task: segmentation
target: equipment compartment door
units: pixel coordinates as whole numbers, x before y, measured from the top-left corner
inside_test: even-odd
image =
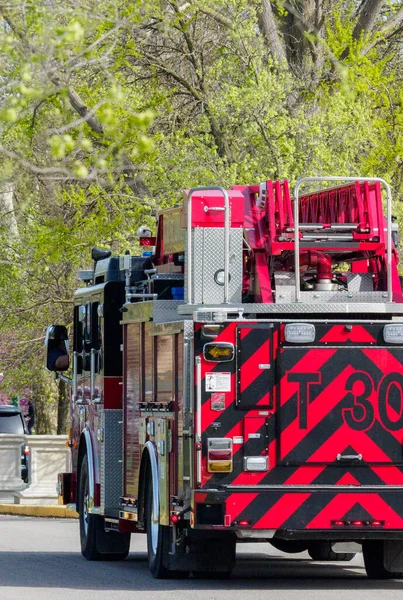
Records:
[[[317,465],[330,464],[349,467],[368,464],[389,465],[403,464],[403,349],[386,347],[360,347],[300,348],[286,346],[280,356],[280,370],[281,374],[278,419],[280,441],[278,450],[280,465]]]
[[[237,326],[237,396],[236,403],[237,407],[248,410],[254,408],[273,407],[274,368],[273,361],[273,324],[263,324],[242,324]]]

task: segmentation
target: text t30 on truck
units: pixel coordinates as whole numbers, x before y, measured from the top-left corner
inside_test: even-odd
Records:
[[[75,294],[71,381],[72,391],[70,444],[72,452],[72,473],[60,474],[58,487],[62,503],[75,505],[80,514],[81,553],[89,560],[126,558],[132,533],[146,533],[149,565],[153,577],[186,576],[189,572],[228,575],[234,566],[236,542],[261,541],[289,553],[307,550],[314,560],[349,560],[362,549],[367,573],[372,578],[403,577],[403,296],[397,268],[397,232],[391,212],[390,186],[380,178],[305,177],[298,182],[291,198],[287,181],[267,181],[259,185],[186,189],[182,206],[160,212],[155,239],[145,227],[138,230],[144,253],[140,256],[112,256],[105,250],[93,249],[94,268],[79,275],[85,283]],[[54,326],[47,329],[47,368],[57,371],[59,358],[68,355],[66,327]]]

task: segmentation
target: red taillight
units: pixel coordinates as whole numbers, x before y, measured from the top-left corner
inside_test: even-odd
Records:
[[[232,453],[231,449],[227,450],[209,450],[208,455],[208,459],[211,460],[231,460],[232,458]]]
[[[245,520],[242,520],[238,521],[237,525],[240,526],[248,526],[250,525],[250,521]]]
[[[26,456],[30,454],[30,450],[28,446],[25,446],[24,449],[24,455]]]
[[[175,524],[176,523],[180,521],[178,520],[180,520],[178,515],[173,514],[171,517],[171,522]]]
[[[335,520],[331,521],[331,525],[335,527],[373,527],[383,527],[385,524],[385,522],[380,520],[367,521],[357,520],[352,521],[346,520]]]

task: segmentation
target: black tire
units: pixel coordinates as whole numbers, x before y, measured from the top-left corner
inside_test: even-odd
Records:
[[[88,513],[89,484],[87,455],[84,455],[81,465],[79,488],[78,506],[80,530],[81,553],[89,561],[102,560],[117,561],[126,559],[129,552],[130,544],[130,533],[106,532],[104,528],[104,520],[101,516]]]
[[[337,553],[332,550],[331,543],[326,541],[321,541],[319,542],[313,542],[309,545],[308,549],[308,553],[312,560],[317,561],[326,561],[349,562],[355,557],[355,553]]]
[[[149,569],[153,577],[157,579],[178,578],[184,579],[189,576],[189,571],[179,571],[169,570],[166,566],[168,559],[170,539],[170,527],[157,524],[153,529],[152,525],[153,513],[153,492],[151,472],[148,473],[147,482],[145,504],[146,529],[147,533],[147,548]]]
[[[384,567],[384,542],[380,540],[380,541],[371,540],[369,541],[363,542],[363,555],[364,563],[367,575],[370,579],[377,579],[375,580],[386,579],[403,578],[403,572],[391,572]]]

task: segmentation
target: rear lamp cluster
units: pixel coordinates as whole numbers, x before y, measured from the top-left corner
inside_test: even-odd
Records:
[[[228,438],[208,438],[208,472],[212,473],[219,472],[232,472],[233,465],[232,446],[232,439]]]
[[[330,522],[333,527],[384,527],[385,522],[381,520],[371,520],[373,521],[365,520],[334,520]]]

